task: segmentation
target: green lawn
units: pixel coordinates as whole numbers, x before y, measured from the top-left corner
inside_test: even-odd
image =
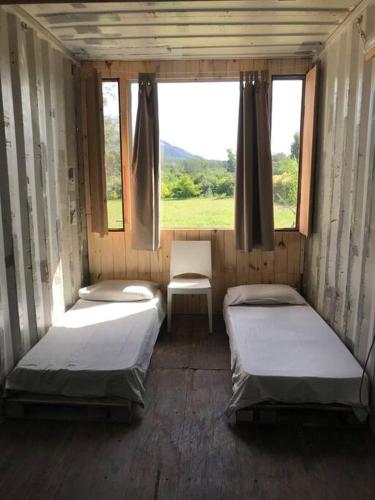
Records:
[[[234,226],[234,198],[192,198],[184,200],[162,200],[161,205],[161,228],[230,228]],[[275,205],[275,211],[274,215],[276,228],[288,228],[293,227],[295,220],[295,214],[288,208],[279,205]],[[113,229],[122,227],[122,213],[120,200],[108,200],[109,227]]]

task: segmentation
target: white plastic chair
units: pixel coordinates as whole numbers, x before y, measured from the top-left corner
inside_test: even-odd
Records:
[[[174,294],[183,294],[187,295],[194,294],[203,294],[207,296],[209,327],[210,334],[212,331],[212,297],[210,280],[212,276],[211,251],[211,241],[172,241],[171,252],[170,281],[167,291],[167,303],[168,331],[171,331],[172,299]],[[186,278],[177,276],[184,274],[194,274],[204,276],[201,278]]]

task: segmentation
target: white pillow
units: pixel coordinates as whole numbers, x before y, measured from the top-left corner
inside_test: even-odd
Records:
[[[227,289],[225,301],[226,306],[244,304],[263,305],[284,304],[300,305],[305,304],[305,301],[301,295],[293,288],[287,285],[277,284],[256,284],[254,285],[242,285]]]
[[[149,281],[133,280],[104,280],[93,285],[82,288],[79,291],[79,297],[85,300],[117,302],[125,302],[147,300],[153,299],[159,287],[157,283]]]

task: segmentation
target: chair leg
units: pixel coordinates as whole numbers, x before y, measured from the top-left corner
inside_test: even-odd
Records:
[[[167,294],[167,331],[170,332],[171,330],[171,323],[172,317],[171,319],[172,313],[172,295],[173,295],[168,289]]]
[[[209,328],[209,332],[211,333],[213,332],[212,317],[212,293],[210,289],[207,293],[207,298],[208,314]]]

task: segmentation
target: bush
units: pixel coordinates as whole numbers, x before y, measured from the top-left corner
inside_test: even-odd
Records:
[[[171,185],[165,182],[162,182],[161,185],[161,195],[162,199],[167,199],[171,198],[172,194],[172,190]]]
[[[283,173],[279,174],[273,176],[273,193],[275,202],[283,204],[289,206],[297,206],[298,186],[298,163],[294,160],[288,160],[288,162],[285,162],[285,167]]]
[[[215,186],[213,191],[215,195],[225,197],[229,197],[233,196],[234,192],[234,186],[235,184],[234,177],[225,177],[227,178],[222,178],[218,179]]]
[[[182,199],[196,197],[201,194],[199,186],[195,184],[190,176],[186,174],[182,174],[172,186],[171,191],[171,198]]]

